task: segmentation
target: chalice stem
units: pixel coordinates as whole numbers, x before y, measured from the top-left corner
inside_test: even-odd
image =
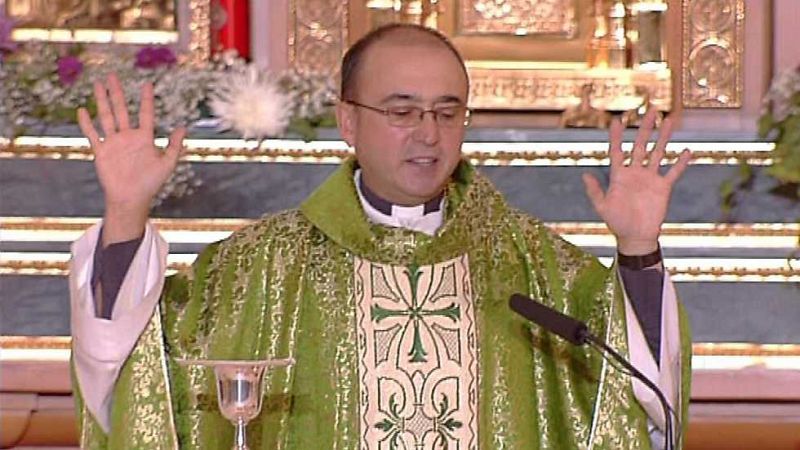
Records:
[[[236,423],[235,440],[233,450],[249,450],[249,449],[246,443],[246,423],[243,418],[240,417]]]

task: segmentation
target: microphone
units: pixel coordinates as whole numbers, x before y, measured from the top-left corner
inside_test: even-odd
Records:
[[[608,356],[621,365],[633,376],[638,379],[655,393],[661,404],[665,417],[666,429],[665,433],[666,449],[674,450],[675,444],[673,438],[672,415],[674,415],[679,429],[680,423],[677,414],[673,411],[659,387],[637,369],[626,359],[600,339],[592,334],[585,323],[555,310],[522,294],[514,294],[510,297],[509,305],[512,310],[531,321],[577,346],[587,344],[594,349],[605,359],[611,361]]]

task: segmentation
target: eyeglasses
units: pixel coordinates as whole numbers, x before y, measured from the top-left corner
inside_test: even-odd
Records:
[[[461,126],[468,126],[470,121],[471,113],[470,109],[463,105],[444,106],[435,108],[426,109],[415,106],[393,106],[383,109],[363,104],[350,100],[342,100],[346,103],[382,114],[387,117],[389,124],[396,127],[411,128],[418,126],[422,123],[425,113],[431,113],[439,126],[449,128],[453,128]]]

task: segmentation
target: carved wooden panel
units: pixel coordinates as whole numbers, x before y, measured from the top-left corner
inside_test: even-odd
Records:
[[[515,35],[521,35],[547,33],[573,36],[577,28],[575,5],[574,0],[473,0],[459,2],[459,32],[463,34],[474,34],[501,33]]]
[[[340,60],[347,47],[348,25],[348,1],[334,0],[290,0],[290,22],[288,42],[290,66],[302,73],[326,73],[334,75],[338,73]]]
[[[737,108],[742,106],[743,77],[742,56],[744,44],[744,0],[683,0],[683,25],[682,88],[683,106],[689,108]]]

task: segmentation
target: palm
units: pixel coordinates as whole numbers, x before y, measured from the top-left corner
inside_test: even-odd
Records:
[[[610,183],[607,191],[603,192],[598,181],[593,176],[586,174],[584,178],[588,195],[595,209],[616,238],[621,252],[629,254],[640,254],[655,249],[662,224],[665,219],[671,193],[672,187],[685,169],[692,155],[687,151],[683,152],[674,166],[666,174],[661,175],[658,169],[664,154],[671,130],[671,122],[668,118],[664,123],[656,146],[649,154],[646,149],[646,144],[652,131],[655,115],[650,113],[646,118],[634,144],[630,164],[624,165],[625,157],[621,149],[622,135],[622,125],[616,120],[610,132],[610,142],[609,155],[611,163]]]
[[[115,134],[105,139],[95,150],[95,165],[99,180],[106,196],[109,200],[124,201],[134,201],[138,199],[149,199],[153,197],[172,172],[174,166],[153,143],[153,135],[146,130],[138,129],[130,129]]]

